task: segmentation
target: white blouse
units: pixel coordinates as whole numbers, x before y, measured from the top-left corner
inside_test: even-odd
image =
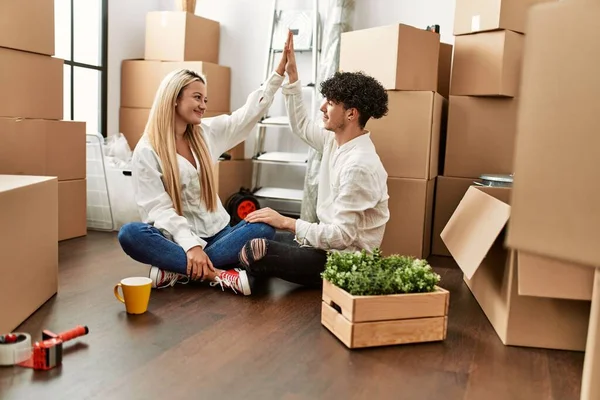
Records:
[[[283,92],[292,131],[310,146],[323,154],[320,168],[317,207],[316,212],[320,223],[311,223],[298,219],[296,223],[296,239],[301,244],[325,250],[352,251],[366,250],[370,252],[381,246],[386,224],[389,219],[387,180],[387,173],[383,166],[368,132],[340,146],[336,142],[334,133],[322,128],[309,119],[303,101],[300,81],[284,85]]]
[[[219,200],[216,212],[209,212],[201,201],[201,186],[199,176],[200,164],[195,153],[194,156],[198,169],[182,156],[177,156],[180,173],[182,196],[182,216],[178,215],[163,185],[160,160],[144,134],[136,146],[132,158],[132,178],[135,197],[142,221],[171,234],[173,238],[186,252],[191,248],[197,246],[205,247],[207,242],[201,238],[212,237],[226,227],[231,218]],[[201,127],[211,154],[213,164],[217,163],[220,155],[247,139],[252,130],[271,105],[275,94],[283,82],[283,77],[274,72],[269,79],[257,90],[249,95],[244,106],[229,115],[223,115],[212,118],[210,126],[201,122]]]

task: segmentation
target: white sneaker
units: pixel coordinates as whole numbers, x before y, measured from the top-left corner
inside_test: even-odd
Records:
[[[229,270],[223,271],[220,275],[216,277],[214,281],[210,283],[210,287],[211,286],[221,285],[222,290],[227,287],[233,290],[236,294],[240,293],[247,296],[251,294],[251,290],[250,285],[246,271],[238,268]]]
[[[165,271],[153,266],[152,266],[149,272],[149,277],[152,281],[152,288],[156,288],[160,289],[169,287],[173,286],[177,283],[186,284],[190,281],[189,277],[184,275],[168,271]]]

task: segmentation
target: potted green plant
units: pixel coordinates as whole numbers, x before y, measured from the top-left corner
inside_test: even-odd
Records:
[[[444,340],[446,336],[449,299],[449,292],[439,287],[440,276],[435,273],[427,261],[413,257],[397,255],[384,256],[377,250],[370,254],[364,252],[348,253],[330,252],[323,274],[322,313],[322,324],[348,347],[354,348],[423,342]]]

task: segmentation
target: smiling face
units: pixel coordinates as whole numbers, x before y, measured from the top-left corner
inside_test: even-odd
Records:
[[[196,80],[187,85],[181,92],[176,102],[176,118],[187,124],[195,125],[200,124],[202,118],[207,107],[206,86],[203,82]]]
[[[323,116],[324,128],[331,131],[336,132],[341,132],[345,128],[348,121],[348,110],[344,108],[343,104],[332,101],[326,99],[321,106],[320,110],[323,112]]]

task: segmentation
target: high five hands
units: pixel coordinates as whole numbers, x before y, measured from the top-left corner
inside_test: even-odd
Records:
[[[293,33],[289,29],[287,39],[285,43],[281,59],[279,64],[276,70],[277,73],[282,76],[287,73],[289,78],[289,82],[292,83],[296,82],[298,80],[298,76],[293,40]]]

